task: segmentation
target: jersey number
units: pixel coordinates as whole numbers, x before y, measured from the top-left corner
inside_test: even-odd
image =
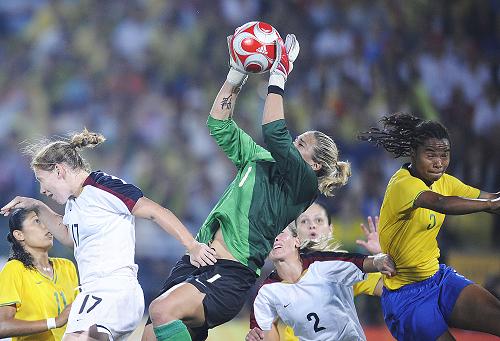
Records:
[[[312,321],[313,318],[315,320],[314,325],[314,330],[316,333],[326,329],[325,327],[319,326],[319,318],[317,314],[313,312],[312,312],[307,315],[307,317],[308,321]]]
[[[430,220],[432,221],[428,224],[427,229],[428,230],[429,230],[435,227],[436,225],[436,218],[435,214],[431,213],[430,216]]]
[[[102,302],[102,298],[97,297],[93,295],[92,296],[88,295],[86,295],[83,302],[78,314],[82,314],[83,313],[88,301],[89,297],[93,297],[92,298],[94,301],[94,303],[87,309],[86,313],[88,313],[94,309],[98,304]]]
[[[56,292],[55,290],[54,295],[57,305],[58,311],[58,315],[60,314],[62,310],[66,307],[67,303],[65,296],[63,292]],[[62,302],[62,306],[61,308],[61,304]]]
[[[79,243],[79,237],[78,224],[72,224],[71,227],[71,233],[76,247],[78,247]]]

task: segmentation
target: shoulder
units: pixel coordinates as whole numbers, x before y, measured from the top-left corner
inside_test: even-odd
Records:
[[[53,258],[51,257],[50,259],[54,266],[61,268],[74,269],[76,270],[76,268],[74,264],[71,260],[64,258]]]
[[[130,184],[119,178],[100,171],[91,172],[83,184],[84,187],[89,187],[98,189],[110,194],[124,203],[131,210],[135,204],[143,195],[142,191],[137,187],[131,184]]]
[[[26,271],[28,270],[21,261],[17,260],[9,260],[4,266],[2,270],[2,273],[7,272],[17,272]]]
[[[325,262],[330,262],[337,261],[350,263],[356,266],[360,269],[363,269],[363,262],[366,257],[366,255],[359,254],[355,253],[337,252],[315,251],[317,252],[312,252],[301,254],[301,258],[303,263],[304,268],[308,268],[313,265],[316,267],[321,267],[320,263]],[[317,261],[318,265],[314,265]]]
[[[89,175],[85,181],[83,186],[88,186],[103,187],[101,186],[112,188],[121,185],[126,185],[127,183],[123,180],[115,176],[106,173],[102,171],[92,171]]]
[[[394,174],[391,179],[389,184],[397,185],[401,185],[401,184],[405,185],[412,184],[421,184],[425,186],[425,183],[420,179],[411,175],[407,167],[408,165],[409,164],[405,164],[397,171]]]

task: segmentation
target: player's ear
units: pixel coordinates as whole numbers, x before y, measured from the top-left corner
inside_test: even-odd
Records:
[[[59,178],[64,178],[66,174],[67,170],[66,165],[62,163],[58,163],[56,164],[55,165],[54,170]]]
[[[13,237],[18,241],[24,241],[24,235],[22,231],[20,230],[14,230],[12,233]]]
[[[294,244],[295,248],[300,248],[301,242],[299,238],[297,237],[299,236],[295,237],[294,238]]]

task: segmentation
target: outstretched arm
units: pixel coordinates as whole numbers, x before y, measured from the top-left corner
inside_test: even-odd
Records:
[[[467,198],[456,196],[444,196],[432,191],[423,191],[414,202],[414,207],[426,208],[440,213],[454,215],[460,215],[478,212],[485,212],[498,213],[500,210],[500,198],[496,197],[492,198],[488,195],[482,193],[478,199]]]
[[[29,209],[36,209],[38,212],[38,216],[43,223],[49,230],[57,240],[67,247],[73,248],[74,244],[72,239],[65,224],[63,224],[63,217],[52,210],[44,203],[36,199],[18,196],[16,197],[3,207],[0,210],[0,214],[6,216],[16,209],[20,208]]]
[[[215,251],[206,245],[196,241],[191,234],[178,218],[169,210],[161,206],[155,202],[145,197],[141,197],[135,205],[132,211],[132,215],[142,218],[148,219],[154,221],[168,233],[174,237],[186,247],[190,255],[191,263],[196,266],[214,265],[216,261]]]

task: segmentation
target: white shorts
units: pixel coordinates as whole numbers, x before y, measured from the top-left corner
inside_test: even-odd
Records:
[[[114,276],[96,280],[89,284],[82,286],[82,290],[77,296],[72,305],[66,329],[66,333],[88,331],[91,326],[97,325],[98,331],[110,335],[110,339],[115,341],[124,340],[137,328],[143,316],[144,310],[144,298],[142,288],[135,277],[123,276]]]

